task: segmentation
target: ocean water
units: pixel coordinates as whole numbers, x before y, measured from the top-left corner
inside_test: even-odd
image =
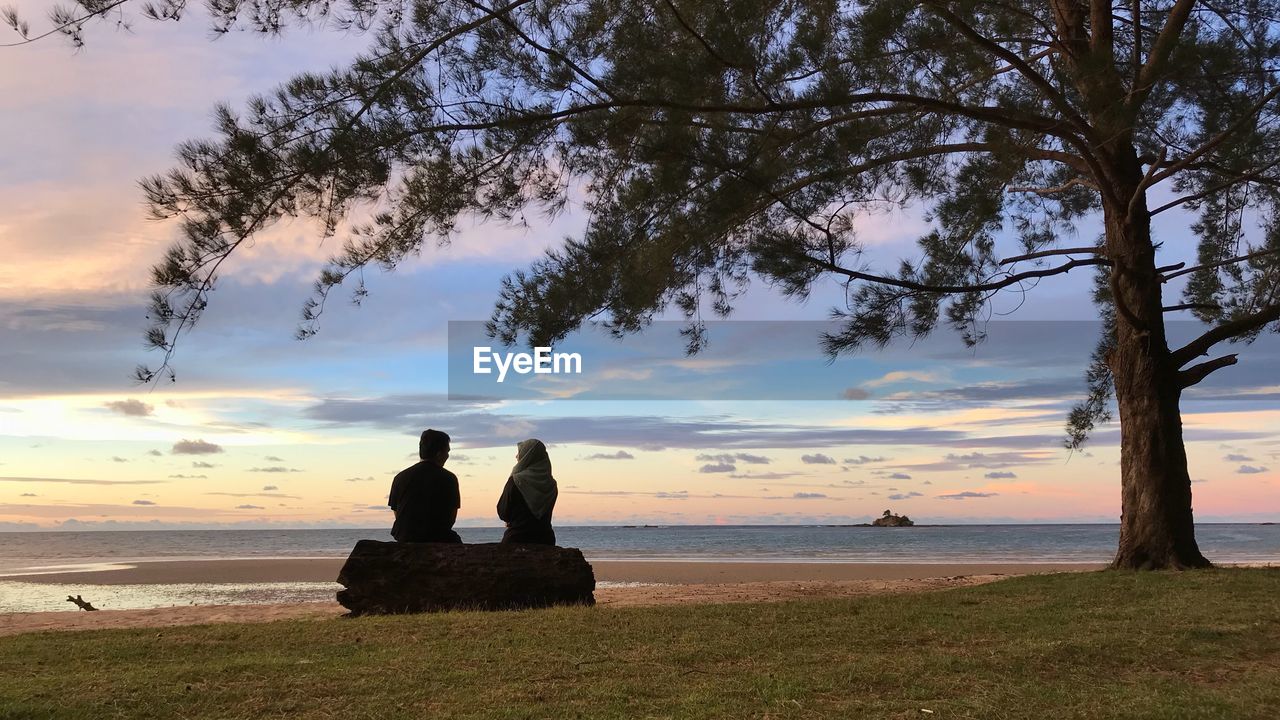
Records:
[[[681,561],[933,563],[1105,563],[1115,554],[1119,525],[1085,524],[1077,525],[969,525],[892,528],[818,526],[711,526],[557,527],[559,545],[581,548],[588,560],[656,560]],[[310,530],[129,531],[0,533],[0,613],[76,609],[64,600],[67,594],[83,594],[101,607],[121,608],[240,602],[328,601],[339,587],[333,583],[212,584],[151,586],[135,585],[48,585],[4,580],[5,576],[108,568],[113,565],[158,560],[256,558],[345,557],[358,539],[390,540],[386,529],[328,529]],[[1236,524],[1200,524],[1196,536],[1205,555],[1217,563],[1280,564],[1280,525]],[[497,542],[502,528],[459,528],[465,543]]]

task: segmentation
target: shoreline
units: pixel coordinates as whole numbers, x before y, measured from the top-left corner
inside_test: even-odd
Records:
[[[1097,570],[1106,567],[1106,563],[965,562],[961,563],[936,562],[914,563],[891,562],[791,561],[740,561],[718,560],[601,560],[592,562],[597,581],[687,585],[760,582],[901,580],[982,575],[1016,575]],[[94,569],[59,572],[52,567],[35,573],[0,576],[0,582],[47,584],[121,585],[310,582],[334,582],[346,558],[264,558],[260,559],[154,560],[98,566]]]

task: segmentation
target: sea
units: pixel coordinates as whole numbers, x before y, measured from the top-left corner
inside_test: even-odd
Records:
[[[580,548],[589,561],[945,563],[1106,563],[1117,547],[1119,526],[1106,524],[1004,525],[930,525],[901,528],[854,526],[613,526],[556,528],[559,545]],[[6,578],[22,575],[110,569],[148,561],[167,560],[345,557],[359,539],[390,540],[386,528],[262,530],[40,532],[0,533],[0,613],[78,610],[66,600],[67,595],[81,595],[99,607],[117,609],[209,604],[329,601],[340,587],[335,583],[210,583],[171,585],[50,584],[13,581]],[[1280,565],[1280,524],[1198,524],[1196,537],[1204,554],[1218,564]],[[502,528],[456,528],[466,543],[497,542]]]

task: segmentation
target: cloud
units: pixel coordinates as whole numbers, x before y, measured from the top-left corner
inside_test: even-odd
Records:
[[[828,498],[827,494],[811,492],[797,492],[792,495],[792,499],[824,499]]]
[[[737,453],[699,454],[695,459],[704,462],[713,462],[729,464],[734,464],[738,462],[742,462],[748,464],[769,464],[772,460],[765,456],[752,454],[743,452]]]
[[[619,450],[613,453],[595,453],[581,458],[584,460],[633,460],[635,456],[624,450]]]
[[[202,474],[198,475],[173,474],[168,476],[169,478],[178,479],[207,479],[207,475]]]
[[[26,492],[28,493],[21,493],[20,497],[37,497],[37,495],[38,494]]]
[[[280,488],[274,485],[267,485],[262,488],[262,492],[267,492],[276,491]]]
[[[796,476],[802,474],[795,472],[766,472],[762,473],[733,473],[728,476],[737,479],[762,480],[772,480],[783,479]]]
[[[952,471],[976,469],[1002,469],[1027,464],[1052,462],[1059,457],[1055,452],[1049,450],[1046,445],[1044,449],[995,452],[949,453],[942,460],[929,463],[922,463],[900,466],[905,469],[921,471]]]
[[[993,471],[985,474],[984,477],[987,479],[1013,479],[1017,478],[1017,474],[1009,471]]]
[[[235,506],[235,509],[248,510],[261,510],[265,509],[264,507],[250,504],[242,504]]]
[[[951,448],[987,448],[1040,449],[1060,447],[1060,438],[1055,434],[1034,434],[978,436],[962,430],[919,427],[901,429],[836,426],[802,423],[746,423],[729,416],[675,418],[639,415],[544,417],[494,413],[486,410],[497,402],[487,398],[469,398],[451,402],[443,395],[396,395],[365,399],[326,399],[301,411],[304,417],[335,426],[361,425],[401,432],[408,426],[447,425],[454,438],[533,437],[555,438],[558,443],[646,450],[723,448],[745,450],[762,447],[807,450],[858,446],[922,445]],[[1098,443],[1108,440],[1099,435]]]
[[[114,462],[119,463],[126,463],[130,461],[128,459],[117,456],[114,456],[110,459]]]
[[[688,499],[690,496],[688,490],[680,490],[682,491],[666,492],[657,492],[653,494],[653,497],[660,499]]]
[[[123,415],[137,417],[143,417],[152,415],[154,411],[154,406],[135,399],[129,399],[118,401],[111,401],[104,403],[105,407],[113,411]]]
[[[899,472],[895,472],[885,476],[890,479],[901,480],[908,480],[912,479],[911,475],[904,473]]]
[[[364,477],[352,477],[344,479],[347,482],[364,482],[373,481],[376,479],[372,476],[368,476]]]
[[[163,453],[161,451],[154,449],[147,451],[146,454],[151,456],[162,457]]]
[[[971,491],[963,491],[958,493],[941,495],[935,496],[939,499],[952,500],[963,500],[973,498],[984,498],[996,496],[999,493],[987,493]]]
[[[1235,462],[1244,463],[1253,462],[1254,458],[1241,454],[1233,453],[1225,456],[1223,460],[1227,462]]]
[[[907,381],[921,382],[926,383],[937,382],[943,379],[941,373],[922,371],[891,371],[876,379],[862,383],[866,387],[876,388],[891,384]]]
[[[865,389],[857,387],[851,387],[845,389],[841,394],[841,399],[848,400],[859,401],[868,399],[872,396],[871,392]]]
[[[90,479],[45,478],[29,477],[0,477],[0,482],[58,483],[63,484],[102,485],[129,485],[162,484],[167,481],[151,480],[130,480],[114,481]]]
[[[263,497],[281,499],[302,499],[298,496],[269,492],[247,492],[243,493],[233,492],[207,492],[203,495],[212,496],[219,496],[245,498],[252,497]]]
[[[1242,465],[1235,471],[1239,474],[1258,474],[1267,472],[1269,468],[1264,466]]]
[[[887,458],[881,457],[871,457],[863,455],[856,458],[845,458],[842,463],[849,465],[860,465],[874,463],[885,462]]]
[[[132,504],[138,506],[153,506],[157,503],[149,500],[145,500],[139,499],[133,501]]]
[[[247,472],[264,473],[297,473],[302,472],[302,470],[280,466],[271,466],[269,467],[258,467],[250,468]]]
[[[922,493],[913,491],[906,493],[898,493],[889,495],[887,499],[894,500],[903,500],[916,497],[921,497]]]
[[[833,465],[837,463],[835,459],[827,455],[820,453],[810,454],[802,455],[801,458],[802,463],[807,464],[829,464]]]
[[[177,455],[192,455],[215,454],[224,452],[223,448],[216,444],[207,442],[203,440],[184,440],[174,443],[170,453]]]
[[[714,473],[728,473],[736,471],[736,465],[725,463],[719,463],[717,464],[708,464],[704,465],[699,468],[699,473],[703,473],[707,474]]]
[[[285,462],[282,458],[272,455],[264,456],[264,460],[271,462]]]
[[[214,464],[203,461],[192,461],[192,467],[198,469],[210,469],[218,467]]]

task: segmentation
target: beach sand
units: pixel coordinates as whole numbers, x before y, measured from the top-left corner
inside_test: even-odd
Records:
[[[689,585],[785,581],[813,581],[900,580],[977,575],[1016,575],[1101,569],[1100,564],[953,564],[760,562],[592,561],[596,581],[654,583]],[[117,569],[4,576],[0,580],[36,583],[112,585],[206,583],[334,582],[345,558],[310,558],[278,559],[261,559],[152,561],[120,565]]]
[[[931,591],[982,584],[1014,575],[1053,572],[1098,570],[1102,565],[1084,564],[911,564],[887,563],[780,563],[603,561],[593,563],[597,580],[609,584],[595,592],[598,607],[624,607],[684,603],[766,602],[805,598],[855,597],[878,594]],[[158,628],[194,624],[238,622],[264,622],[289,619],[339,617],[346,611],[334,601],[313,603],[191,606],[129,610],[22,613],[0,615],[0,636],[51,630],[78,630],[119,628]],[[144,562],[114,570],[2,577],[3,580],[35,583],[148,584],[199,583],[324,582],[333,581],[344,559],[293,559],[170,561]]]

